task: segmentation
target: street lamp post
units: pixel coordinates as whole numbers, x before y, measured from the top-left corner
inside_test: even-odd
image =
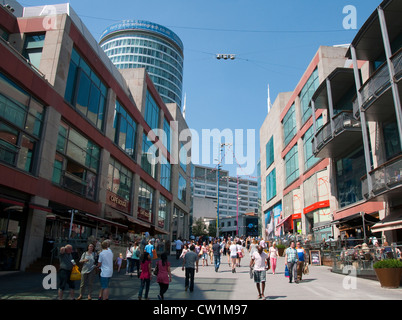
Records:
[[[232,145],[229,143],[222,143],[220,144],[219,153],[219,157],[217,171],[218,171],[217,176],[217,218],[216,235],[217,239],[219,236],[219,196],[220,178],[220,173],[222,157],[221,156],[221,152],[224,146],[228,145]]]

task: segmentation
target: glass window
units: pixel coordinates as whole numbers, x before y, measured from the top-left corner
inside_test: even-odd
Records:
[[[274,161],[274,141],[272,136],[271,138],[267,144],[266,145],[266,168],[269,168],[270,166]]]
[[[316,158],[313,154],[313,150],[312,139],[314,135],[314,131],[312,126],[306,132],[303,138],[304,158],[304,171],[306,171],[312,167],[314,165],[320,160],[320,158]],[[320,117],[317,121],[317,128],[320,128],[321,128],[322,124],[322,117]]]
[[[285,183],[286,187],[299,177],[299,173],[298,152],[298,148],[297,143],[286,155],[284,161],[285,159],[286,174]]]
[[[73,47],[70,64],[65,94],[65,100],[75,107],[92,123],[99,129],[103,128],[104,115],[107,95],[107,89],[104,83],[99,78],[91,68],[78,53]]]
[[[167,228],[168,226],[167,221],[169,204],[168,200],[163,196],[161,194],[159,200],[159,204],[158,217],[157,226],[163,229]]]
[[[301,109],[302,119],[302,124],[304,124],[312,114],[312,111],[309,105],[311,99],[317,89],[319,85],[319,82],[318,69],[316,68],[311,75],[305,85],[301,91],[300,96]]]
[[[0,73],[0,161],[4,162],[27,172],[34,172],[34,156],[39,140],[43,123],[44,107],[30,95],[5,76]]]
[[[135,149],[136,136],[137,124],[120,103],[116,101],[115,109],[114,122],[113,128],[114,130],[115,143],[119,145],[119,147],[123,149],[128,155],[134,158],[135,154],[136,147]]]
[[[288,111],[285,116],[283,120],[284,140],[284,145],[286,146],[292,139],[295,135],[297,131],[296,126],[295,107],[294,103]]]
[[[185,178],[180,174],[179,175],[178,192],[178,199],[182,201],[184,203],[186,203],[186,192],[187,182]]]
[[[138,203],[138,218],[145,221],[152,222],[153,204],[154,189],[142,180],[140,180],[139,192]]]
[[[389,122],[383,124],[383,129],[386,157],[388,161],[397,155],[401,154],[402,149],[401,146],[399,136],[398,128],[396,120],[394,119],[393,121]]]
[[[170,128],[169,121],[166,119],[164,119],[164,130],[165,134],[163,138],[163,143],[169,153],[171,152],[171,139]]]
[[[159,128],[159,122],[160,108],[159,108],[151,94],[147,91],[146,96],[145,116],[145,120],[152,130],[153,129]]]
[[[171,191],[171,165],[166,158],[162,155],[161,158],[161,175],[160,180],[161,178],[161,184],[166,190]]]
[[[24,57],[29,60],[30,63],[34,66],[39,69],[42,52],[44,44],[45,36],[45,34],[35,34],[29,35],[27,34],[26,36],[23,53]]]
[[[156,177],[156,173],[157,151],[157,147],[149,139],[145,133],[143,133],[142,149],[141,164],[142,169],[145,171],[155,179]]]
[[[266,178],[266,202],[268,202],[273,198],[275,197],[277,193],[276,190],[276,169],[273,169],[270,173]]]
[[[68,125],[62,122],[59,128],[57,151],[54,164],[53,177],[52,181],[71,191],[90,199],[95,199],[96,193],[97,172],[99,167],[100,157],[100,148]]]
[[[179,157],[180,161],[180,165],[184,172],[186,172],[187,164],[187,152],[186,148],[185,148],[183,143],[180,143],[180,152]]]
[[[363,146],[357,150],[350,154],[344,158],[336,162],[336,169],[338,196],[338,202],[340,207],[344,207],[354,203],[363,199],[362,193],[361,178],[362,176],[366,175],[365,166],[364,150]]]
[[[108,174],[108,190],[114,193],[128,201],[130,201],[132,188],[133,176],[132,172],[130,171],[116,160],[112,158],[110,158]]]

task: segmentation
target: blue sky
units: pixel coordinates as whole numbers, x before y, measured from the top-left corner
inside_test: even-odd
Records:
[[[350,43],[361,26],[382,0],[285,0],[281,1],[261,0],[120,0],[112,1],[108,0],[86,1],[71,0],[70,4],[81,18],[93,35],[98,40],[103,30],[119,20],[132,19],[147,20],[168,27],[180,37],[184,44],[184,69],[183,90],[187,99],[186,119],[189,127],[197,131],[201,137],[202,129],[232,129],[255,129],[255,160],[259,159],[259,129],[267,114],[267,85],[270,85],[272,103],[279,92],[293,91],[306,68],[320,45],[336,45]],[[353,5],[357,10],[357,30],[346,30],[342,27],[345,16],[343,8],[348,5]],[[19,3],[25,6],[65,3],[69,1],[40,1],[23,0]],[[217,60],[214,55],[218,53],[236,54],[236,60]],[[224,164],[223,169],[229,170],[231,175],[236,176],[236,165]],[[235,141],[233,151],[240,142],[246,151],[246,131],[243,141]],[[249,176],[243,176],[247,178],[257,175],[255,171]],[[212,156],[209,165],[214,166]]]

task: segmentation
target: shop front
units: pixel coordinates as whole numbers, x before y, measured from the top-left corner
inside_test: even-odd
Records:
[[[21,262],[23,246],[24,246],[24,238],[26,230],[28,212],[29,208],[22,200],[7,198],[0,195],[0,271],[15,271],[19,270]]]

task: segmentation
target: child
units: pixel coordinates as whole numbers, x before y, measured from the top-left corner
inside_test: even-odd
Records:
[[[119,257],[118,256],[115,263],[118,267],[118,273],[120,273],[121,265],[122,265],[123,257],[122,252],[121,254],[120,252]]]

